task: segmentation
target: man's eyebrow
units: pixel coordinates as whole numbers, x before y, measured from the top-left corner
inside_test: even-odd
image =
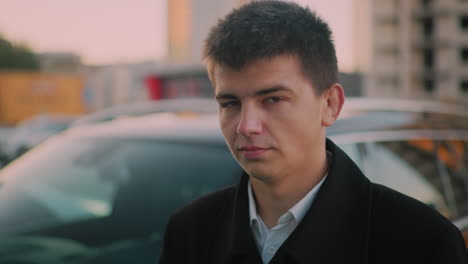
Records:
[[[217,100],[228,99],[235,99],[239,98],[234,95],[229,93],[221,93],[217,95],[216,95],[215,99]]]
[[[280,91],[292,92],[291,89],[287,88],[283,86],[276,86],[269,88],[260,90],[255,92],[254,95],[255,96],[261,96]],[[224,100],[231,99],[238,99],[238,97],[233,94],[229,93],[221,93],[217,95],[216,95],[215,99],[218,100],[219,100],[226,99]]]
[[[287,88],[283,86],[276,86],[269,88],[260,90],[256,92],[255,91],[255,96],[261,96],[276,92],[281,91],[292,92],[291,89]]]

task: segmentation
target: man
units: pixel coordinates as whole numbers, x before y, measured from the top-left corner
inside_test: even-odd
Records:
[[[326,138],[326,127],[331,126],[338,117],[344,101],[344,91],[337,78],[338,72],[335,51],[328,25],[307,9],[293,3],[277,1],[251,2],[231,12],[212,29],[206,41],[204,52],[208,70],[219,106],[219,118],[222,131],[232,153],[245,172],[238,185],[203,197],[175,213],[168,222],[160,263],[415,263],[466,263],[464,242],[458,229],[438,213],[420,202],[385,187],[370,183],[346,154]]]

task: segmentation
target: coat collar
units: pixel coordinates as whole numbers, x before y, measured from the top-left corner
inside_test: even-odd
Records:
[[[349,157],[331,141],[327,139],[326,148],[332,153],[333,158],[328,175],[317,195],[314,202],[298,226],[280,248],[272,261],[274,261],[281,255],[293,260],[292,263],[308,263],[312,260],[318,263],[367,263],[367,254],[370,222],[371,196],[371,185],[369,181]],[[231,257],[235,258],[248,255],[250,259],[256,259],[261,261],[249,224],[248,201],[247,185],[248,175],[244,173],[239,184],[236,189],[230,227],[230,236],[233,240],[231,246]]]
[[[232,244],[231,259],[230,263],[242,263],[236,260],[238,258],[248,257],[248,259],[254,259],[262,263],[261,257],[258,251],[250,226],[250,224],[248,194],[248,188],[247,188],[249,176],[244,171],[239,184],[236,188],[236,191],[234,199],[234,206],[233,208],[230,227],[231,227],[231,236],[233,239]]]

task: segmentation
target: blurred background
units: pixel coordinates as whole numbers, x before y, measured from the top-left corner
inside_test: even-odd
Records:
[[[49,0],[34,1],[22,0],[14,1],[0,0],[0,125],[11,126],[39,114],[85,114],[116,105],[139,101],[184,97],[211,97],[212,91],[201,61],[203,40],[211,26],[232,8],[244,4],[250,0],[129,0],[71,1]],[[341,72],[341,81],[344,85],[348,96],[358,96],[436,99],[451,102],[468,102],[468,0],[329,0],[296,0],[303,5],[307,5],[328,21],[333,31]]]
[[[245,4],[251,0],[129,0],[71,1],[49,0],[32,1],[24,0],[11,1],[0,0],[0,152],[13,127],[25,122],[31,126],[49,127],[46,123],[60,123],[62,128],[77,117],[118,106],[174,98],[208,98],[212,96],[212,89],[201,60],[203,40],[214,23],[233,8]],[[468,0],[296,0],[299,4],[309,6],[329,23],[333,31],[341,73],[340,80],[345,88],[347,96],[434,100],[462,104],[468,104]],[[44,135],[33,140],[32,146],[48,136]]]

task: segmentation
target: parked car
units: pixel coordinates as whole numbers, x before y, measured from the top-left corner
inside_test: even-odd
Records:
[[[217,106],[215,101],[211,99],[201,98],[179,98],[177,99],[165,99],[157,101],[145,101],[115,106],[95,112],[78,119],[71,124],[71,127],[94,124],[113,120],[117,118],[133,116],[138,116],[155,113],[166,112],[180,112],[213,113],[217,113]]]
[[[159,113],[70,129],[52,138],[13,162],[0,172],[0,263],[72,263],[76,264],[113,263],[154,263],[158,258],[164,226],[169,215],[177,208],[208,192],[236,183],[242,171],[232,157],[221,134],[216,115],[191,115],[172,113]],[[373,110],[350,106],[349,102],[341,118],[327,134],[348,153],[373,181],[384,184],[423,201],[441,212],[466,233],[468,210],[468,124],[466,115],[431,112],[430,109],[401,111],[397,110]]]
[[[16,126],[7,138],[6,142],[3,147],[3,152],[9,160],[13,160],[22,154],[45,140],[51,136],[56,134],[66,129],[77,117],[76,115],[43,114],[41,114],[20,123]]]

